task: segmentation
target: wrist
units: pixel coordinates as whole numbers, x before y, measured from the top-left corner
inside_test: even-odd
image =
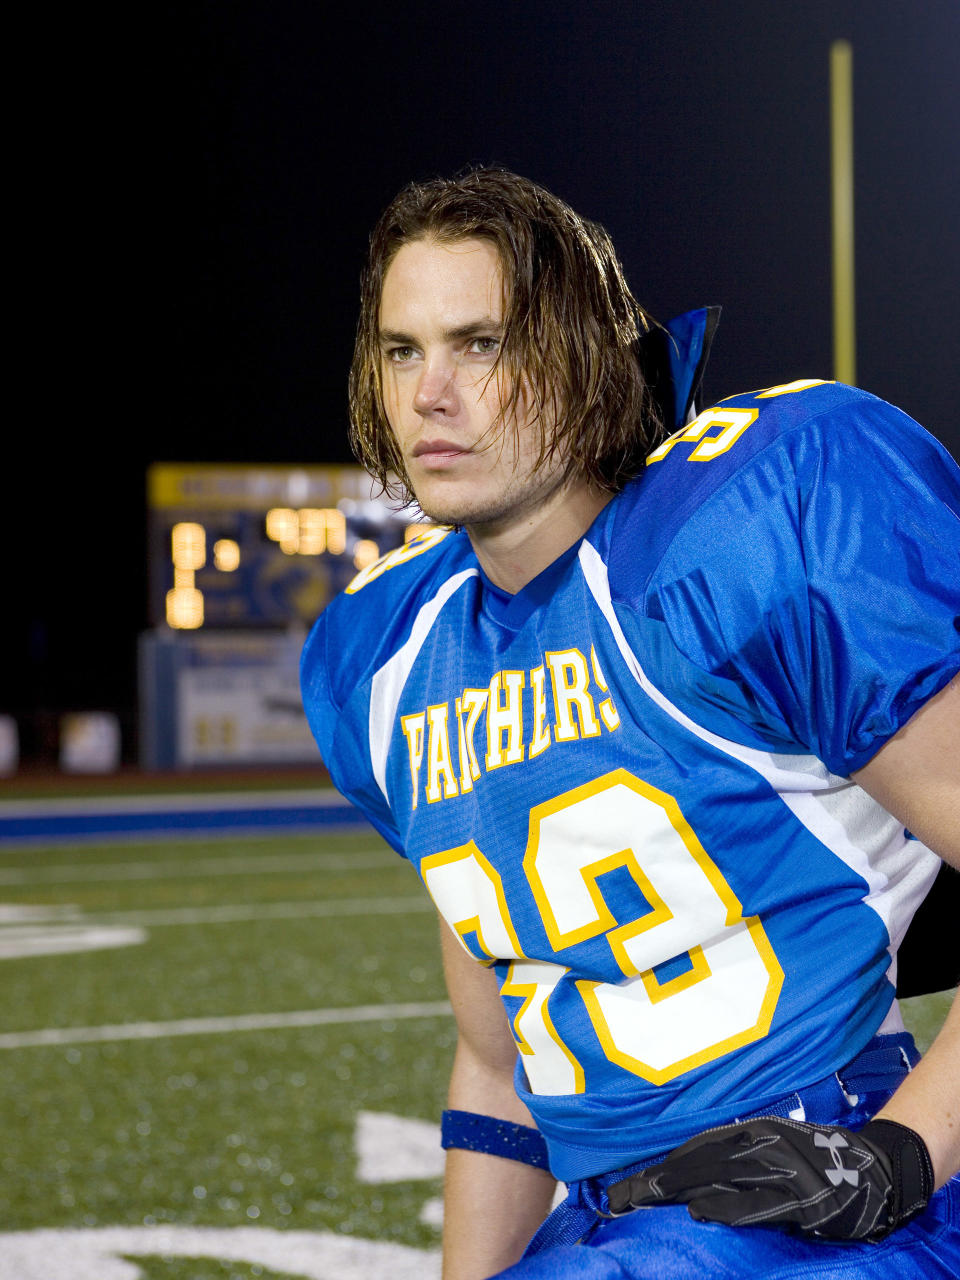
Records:
[[[926,1143],[916,1131],[897,1121],[879,1116],[868,1123],[858,1132],[890,1162],[888,1170],[892,1191],[892,1200],[889,1210],[890,1226],[895,1229],[907,1223],[925,1208],[934,1190],[935,1182],[932,1161]]]

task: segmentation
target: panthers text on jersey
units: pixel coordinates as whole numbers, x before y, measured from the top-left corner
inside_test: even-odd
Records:
[[[432,528],[362,572],[321,616],[306,645],[302,668],[305,709],[334,782],[417,869],[443,916],[478,963],[494,966],[518,1051],[517,1088],[547,1140],[553,1173],[569,1181],[620,1167],[676,1145],[704,1128],[751,1112],[843,1066],[878,1032],[902,1030],[894,996],[895,950],[939,862],[849,779],[960,667],[960,472],[944,450],[907,416],[869,394],[833,383],[803,380],[727,399],[679,429],[650,455],[645,472],[608,503],[581,540],[513,597],[484,578],[465,532]]]

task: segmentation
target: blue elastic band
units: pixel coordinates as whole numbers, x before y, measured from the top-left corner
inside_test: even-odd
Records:
[[[441,1134],[441,1145],[444,1149],[457,1148],[503,1157],[547,1170],[549,1168],[546,1143],[538,1130],[502,1119],[465,1111],[446,1110],[442,1113]]]

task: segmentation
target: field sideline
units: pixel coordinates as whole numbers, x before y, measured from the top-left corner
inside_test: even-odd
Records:
[[[0,1160],[0,1280],[260,1280],[438,1277],[440,1155],[436,1128],[455,1039],[440,972],[436,922],[414,873],[369,830],[328,828],[307,833],[234,834],[203,838],[4,847],[0,855],[0,951],[7,995],[0,1014],[3,1149]],[[922,1041],[930,1039],[950,1000],[944,994],[908,1002],[907,1015]]]

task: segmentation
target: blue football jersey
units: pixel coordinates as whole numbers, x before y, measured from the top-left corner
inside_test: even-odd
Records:
[[[894,998],[895,950],[939,860],[849,779],[960,667],[960,473],[948,454],[906,415],[862,391],[808,379],[726,399],[681,428],[650,455],[645,472],[608,503],[582,539],[514,596],[486,580],[464,532],[433,528],[363,571],[320,617],[303,652],[303,690],[307,715],[335,784],[416,868],[447,923],[479,963],[494,967],[518,1052],[516,1087],[548,1142],[552,1170],[566,1181],[604,1172],[668,1149],[707,1127],[751,1112],[842,1067],[879,1031],[902,1030]]]

